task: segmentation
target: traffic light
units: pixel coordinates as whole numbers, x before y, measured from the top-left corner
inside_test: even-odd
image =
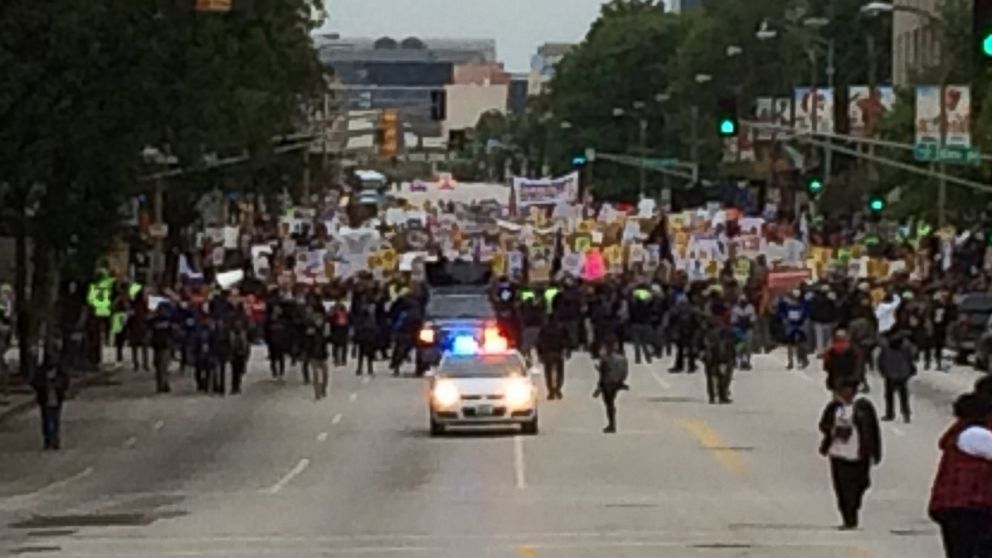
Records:
[[[980,60],[988,61],[992,61],[992,0],[973,0],[973,37],[978,55]]]
[[[807,176],[805,182],[807,191],[809,194],[814,196],[819,194],[823,189],[824,185],[821,179],[817,176]]]
[[[399,125],[398,114],[395,109],[383,109],[380,120],[380,153],[382,156],[391,157],[397,153],[399,145]]]
[[[871,212],[876,214],[880,213],[884,210],[886,205],[885,201],[883,197],[878,195],[873,195],[869,200],[869,208]]]
[[[738,135],[738,121],[737,102],[735,97],[731,96],[719,98],[717,108],[717,131],[721,137],[733,137]]]
[[[583,155],[576,155],[572,157],[572,167],[578,169],[586,166],[589,160]]]

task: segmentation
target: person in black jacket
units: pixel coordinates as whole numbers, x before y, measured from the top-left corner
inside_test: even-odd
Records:
[[[45,450],[60,450],[60,423],[62,407],[69,385],[69,378],[64,368],[55,358],[49,358],[49,354],[46,350],[45,362],[35,373],[32,379],[32,385],[36,394],[36,400],[39,406],[41,418],[41,424]]]
[[[669,373],[680,373],[684,371],[687,363],[689,373],[696,373],[696,359],[697,339],[700,328],[701,313],[688,298],[683,295],[679,298],[672,311],[669,328],[676,343],[676,362],[674,367],[669,369]]]
[[[864,494],[870,486],[870,466],[881,463],[882,453],[882,442],[877,414],[869,399],[857,396],[857,390],[860,383],[856,378],[844,378],[837,387],[834,399],[824,408],[819,424],[819,429],[822,435],[819,451],[822,456],[829,457],[832,482],[842,520],[841,530],[857,529]]]
[[[831,337],[840,317],[840,311],[834,294],[828,285],[823,285],[813,296],[809,304],[809,315],[812,323],[815,354],[822,355],[831,343]]]
[[[638,286],[631,294],[628,305],[629,313],[630,336],[634,346],[635,363],[640,365],[642,358],[642,352],[647,364],[651,364],[653,347],[652,310],[652,294],[645,286]]]
[[[567,332],[560,322],[552,317],[542,328],[538,336],[537,347],[539,356],[543,364],[549,400],[562,399],[562,390],[564,378],[564,356],[567,349]]]
[[[604,341],[601,349],[600,360],[597,367],[599,380],[592,397],[602,396],[608,423],[602,432],[607,433],[616,433],[616,399],[619,392],[628,389],[626,382],[628,374],[628,363],[622,352],[618,353],[614,348],[618,341],[614,338],[609,338]]]

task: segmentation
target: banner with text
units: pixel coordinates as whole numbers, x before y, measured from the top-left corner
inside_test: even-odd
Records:
[[[518,206],[543,205],[553,205],[561,202],[570,203],[576,199],[579,183],[579,172],[574,172],[558,178],[531,179],[520,177],[514,177],[513,181]]]

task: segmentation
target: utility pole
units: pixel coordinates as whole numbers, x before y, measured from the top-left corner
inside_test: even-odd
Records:
[[[828,88],[831,92],[831,95],[834,95],[833,86],[834,88],[835,62],[835,42],[832,38],[828,40],[827,51],[827,80]],[[832,159],[833,151],[831,147],[831,140],[827,137],[827,147],[825,148],[824,163],[824,180],[827,185],[831,184],[832,172]]]
[[[698,164],[700,159],[699,154],[698,129],[699,109],[698,105],[694,104],[691,110],[690,137],[690,158],[692,162]]]
[[[157,280],[161,279],[164,272],[165,263],[164,244],[164,237],[162,229],[164,225],[164,178],[160,176],[155,181],[153,198],[155,223],[154,258],[150,265],[151,273],[151,280]]]
[[[641,162],[640,166],[639,187],[640,198],[644,196],[646,191],[646,160],[647,156],[646,137],[648,122],[642,113],[639,122],[639,141]]]

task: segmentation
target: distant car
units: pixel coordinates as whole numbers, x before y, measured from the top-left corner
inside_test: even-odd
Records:
[[[981,339],[987,334],[990,320],[992,316],[992,293],[977,292],[963,295],[957,300],[957,321],[951,325],[948,334],[948,348],[957,351],[957,359],[960,364],[966,362],[968,357],[975,353]]]
[[[442,435],[451,427],[469,426],[486,427],[519,426],[523,434],[533,435],[538,433],[538,390],[531,373],[521,355],[515,351],[499,351],[493,354],[483,351],[473,354],[447,354],[438,366],[429,373],[428,388],[429,428],[432,436]]]

